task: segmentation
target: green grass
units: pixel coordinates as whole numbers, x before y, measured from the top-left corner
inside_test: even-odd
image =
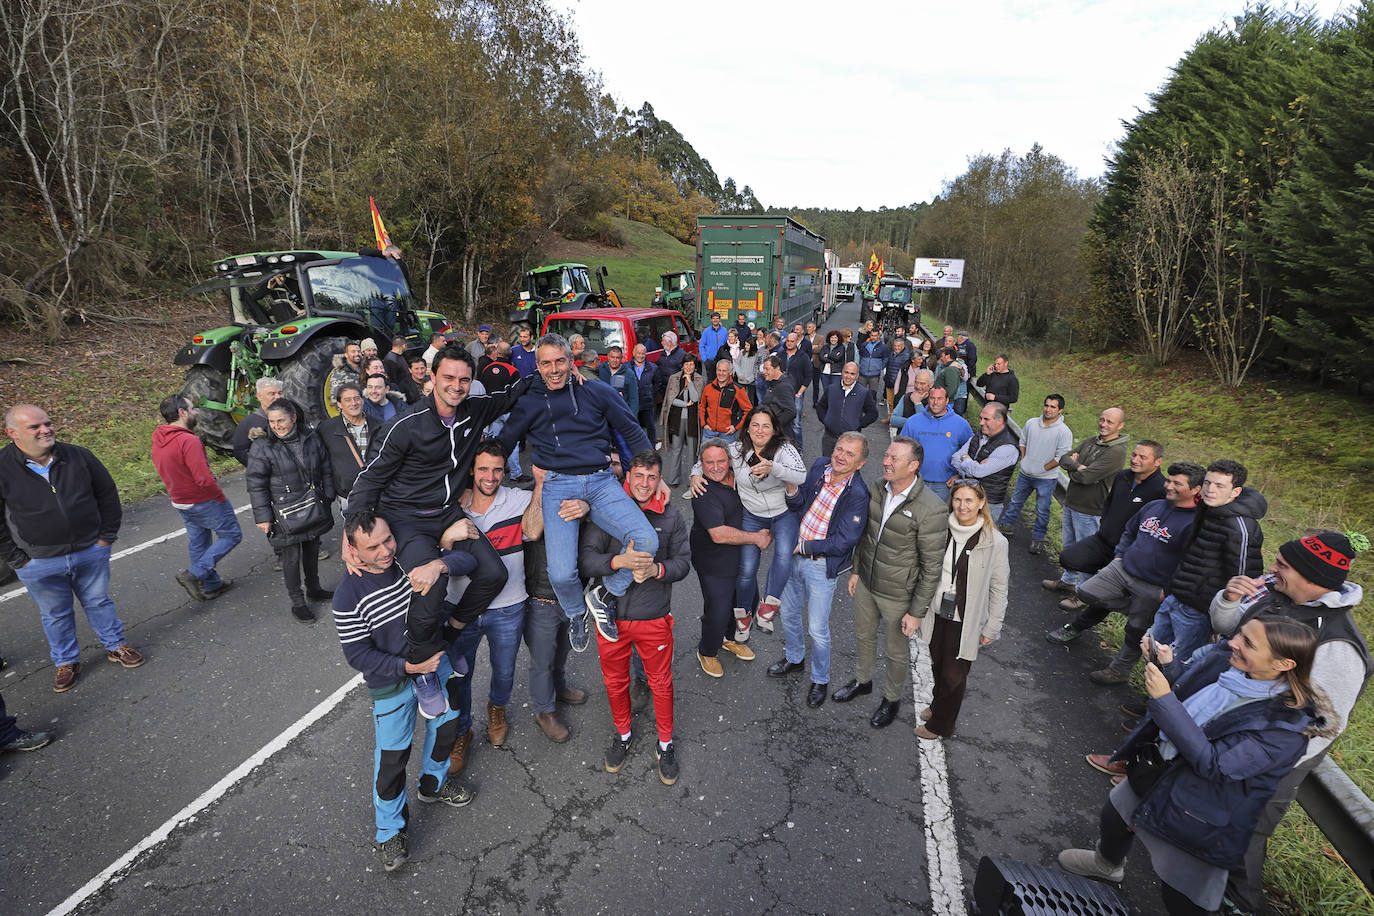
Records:
[[[625,307],[650,307],[660,275],[665,272],[695,268],[695,249],[658,229],[643,223],[617,218],[615,224],[626,244],[619,249],[574,242],[559,242],[549,248],[552,254],[587,264],[590,269],[603,265],[608,269],[607,286],[614,289]]]
[[[1369,486],[1374,457],[1367,430],[1368,401],[1332,391],[1312,388],[1295,379],[1262,379],[1230,392],[1215,382],[1201,357],[1155,368],[1137,353],[1090,354],[1036,351],[1007,349],[1022,389],[1013,415],[1020,422],[1034,416],[1047,393],[1060,392],[1068,401],[1065,416],[1077,442],[1095,433],[1096,418],[1102,409],[1117,405],[1124,410],[1131,439],[1150,438],[1165,444],[1166,461],[1190,460],[1204,465],[1222,457],[1240,460],[1249,470],[1248,484],[1262,492],[1270,506],[1262,522],[1266,560],[1272,559],[1278,545],[1314,527],[1371,532],[1374,528],[1374,487]],[[1298,806],[1294,805],[1271,841],[1265,879],[1274,898],[1294,914],[1374,913],[1374,900]],[[1367,697],[1355,706],[1349,725],[1329,754],[1366,794],[1374,794],[1374,708]],[[1355,561],[1350,578],[1368,590],[1374,582],[1374,553]],[[975,334],[981,371],[1004,348]],[[1374,603],[1368,600],[1354,613],[1363,631],[1374,638]],[[1122,636],[1121,617],[1114,615],[1100,629],[1104,640],[1118,647]],[[1059,506],[1054,506],[1050,540],[1059,540]],[[927,312],[925,326],[938,328],[944,321]]]

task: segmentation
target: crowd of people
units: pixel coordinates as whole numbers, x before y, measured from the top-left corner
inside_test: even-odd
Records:
[[[1005,353],[979,376],[973,340],[947,326],[941,340],[872,327],[822,333],[812,324],[756,329],[713,316],[694,352],[668,332],[650,361],[645,343],[596,355],[584,341],[519,329],[505,342],[484,325],[468,348],[436,338],[423,358],[408,359],[403,337],[380,359],[373,340],[350,343],[336,360],[330,393],[339,413],[316,426],[272,377],[258,382],[260,408],[241,421],[234,450],[244,464],[253,519],[276,553],[293,618],[313,623],[311,603],[329,601],[346,661],[365,676],[376,724],[373,795],[376,849],[387,872],[407,860],[406,772],[417,715],[427,720],[417,799],[461,808],[474,798],[460,780],[472,748],[472,674],[484,638],[490,670],[485,727],[492,746],[504,743],[520,645],[527,645],[530,699],[540,731],[557,743],[572,736],[557,707],[589,698],[566,678],[568,653],[596,646],[613,725],[603,769],[619,773],[634,748],[633,711],[652,703],[658,776],[672,786],[680,775],[673,720],[673,586],[694,571],[702,593],[696,659],[705,676],[725,678],[722,651],[739,664],[755,660],[750,635],[782,626],[783,652],[766,670],[773,679],[805,674],[809,708],[873,694],[880,632],[886,649],[881,697],[868,722],[883,729],[898,717],[916,635],[927,645],[935,692],[913,729],[926,742],[954,736],[974,660],[1001,632],[1009,600],[1009,552],[1028,499],[1037,501],[1027,551],[1042,554],[1056,486],[1065,474],[1060,575],[1043,583],[1075,617],[1045,638],[1065,646],[1115,611],[1126,616],[1125,644],[1090,680],[1103,688],[1126,684],[1143,654],[1148,702],[1123,704],[1130,736],[1114,753],[1087,753],[1086,763],[1113,778],[1094,849],[1064,851],[1064,869],[1117,882],[1135,837],[1148,848],[1170,913],[1254,910],[1268,834],[1345,723],[1374,666],[1351,612],[1363,595],[1346,577],[1360,539],[1322,530],[1284,544],[1266,569],[1259,523],[1267,507],[1239,461],[1166,462],[1160,442],[1129,439],[1121,409],[1102,410],[1094,434],[1074,444],[1061,394],[1044,397],[1039,415],[1012,425],[1021,389]],[[113,479],[90,451],[58,441],[43,409],[19,404],[4,416],[11,445],[0,451],[0,550],[39,605],[60,693],[81,674],[72,599],[79,600],[110,661],[134,669],[144,658],[127,644],[109,592],[109,556],[122,517]],[[189,566],[175,577],[195,601],[213,600],[233,586],[215,567],[243,538],[233,509],[210,470],[191,401],[177,394],[163,401],[151,457],[187,530]],[[832,692],[830,613],[840,582],[854,601],[854,673]],[[338,502],[344,577],[330,590],[319,579]],[[21,730],[0,705],[0,748],[31,751],[51,736]],[[864,478],[871,443],[863,431],[885,417],[889,427],[879,472]],[[809,461],[800,430],[808,401],[823,434]],[[974,427],[963,417],[971,383],[985,394]],[[674,505],[671,487],[690,499],[690,514]]]

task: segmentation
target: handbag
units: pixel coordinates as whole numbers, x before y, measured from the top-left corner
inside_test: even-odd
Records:
[[[277,529],[280,533],[293,536],[309,532],[320,527],[329,517],[329,512],[312,484],[297,497],[288,502],[274,503],[272,508]]]
[[[1126,777],[1131,789],[1139,797],[1144,798],[1172,765],[1173,761],[1166,761],[1162,758],[1157,743],[1150,743],[1141,747],[1127,764]]]

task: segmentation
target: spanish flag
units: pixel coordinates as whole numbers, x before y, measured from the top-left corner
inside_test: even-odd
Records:
[[[875,251],[871,251],[869,266],[868,270],[870,274],[877,274],[880,270],[881,263]]]
[[[383,252],[392,244],[374,200],[370,195],[369,200],[374,231],[377,244],[377,249]]]
[[[877,280],[881,280],[883,273],[883,258],[880,256],[878,259],[876,276]]]

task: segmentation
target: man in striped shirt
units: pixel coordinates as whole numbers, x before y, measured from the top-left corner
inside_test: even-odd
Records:
[[[413,743],[418,705],[413,678],[423,674],[436,674],[441,684],[454,674],[444,651],[418,662],[407,661],[406,618],[413,597],[419,597],[435,586],[441,576],[470,575],[478,564],[470,552],[450,550],[406,574],[396,560],[396,541],[386,521],[367,509],[348,518],[344,532],[359,565],[336,588],[333,604],[336,629],[348,664],[363,674],[372,702],[376,741],[374,757],[374,802],[377,848],[385,871],[393,871],[407,860],[406,768]],[[450,755],[458,733],[458,713],[447,711],[426,721],[422,769],[416,796],[420,802],[462,807],[472,801],[473,793],[448,776]],[[477,532],[469,519],[459,519],[444,536],[465,538]]]

